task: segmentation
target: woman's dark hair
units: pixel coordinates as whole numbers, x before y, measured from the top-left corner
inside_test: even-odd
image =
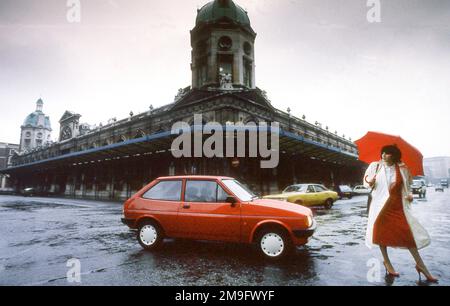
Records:
[[[394,163],[400,163],[402,158],[402,154],[399,148],[395,145],[389,145],[384,147],[383,147],[381,151],[381,156],[384,153],[392,155],[392,159]]]

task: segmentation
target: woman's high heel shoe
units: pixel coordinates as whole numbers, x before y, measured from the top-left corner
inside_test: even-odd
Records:
[[[388,275],[392,277],[398,277],[401,275],[398,272],[392,271],[389,270],[386,263],[385,262],[383,263],[386,271],[386,275]]]
[[[427,276],[427,274],[423,268],[416,265],[416,269],[419,275],[419,281],[421,281],[421,274],[423,274],[426,278],[427,282],[434,283],[438,283],[438,279],[434,278],[433,276],[429,274]]]

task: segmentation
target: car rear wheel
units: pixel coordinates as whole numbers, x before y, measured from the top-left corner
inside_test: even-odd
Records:
[[[268,229],[264,230],[259,234],[257,242],[260,253],[264,258],[271,260],[278,260],[285,257],[290,254],[293,248],[292,243],[287,234],[283,231],[275,228],[273,229]]]
[[[140,225],[137,236],[139,243],[144,249],[148,250],[152,250],[157,249],[161,245],[163,238],[162,232],[159,226],[155,222],[149,221],[145,221]]]
[[[327,199],[325,203],[325,208],[327,209],[331,209],[333,206],[333,200],[331,199]]]

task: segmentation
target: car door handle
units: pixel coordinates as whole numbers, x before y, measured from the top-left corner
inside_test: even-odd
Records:
[[[183,207],[183,209],[189,209],[192,207],[188,204],[184,204]]]

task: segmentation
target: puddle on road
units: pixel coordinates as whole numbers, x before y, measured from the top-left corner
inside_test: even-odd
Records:
[[[0,208],[1,207],[12,210],[22,211],[29,212],[34,211],[40,209],[56,209],[54,208],[63,209],[70,209],[74,207],[58,204],[49,203],[35,202],[26,202],[28,203],[20,202],[9,202],[6,204],[0,204]]]

